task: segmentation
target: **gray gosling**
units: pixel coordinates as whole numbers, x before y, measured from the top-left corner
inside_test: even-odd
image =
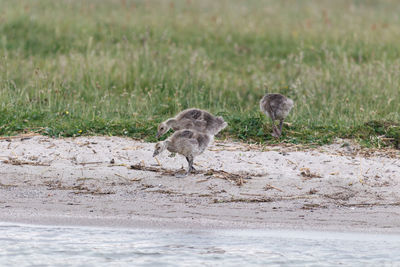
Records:
[[[191,109],[187,109],[181,112],[175,117],[167,120],[161,123],[158,127],[158,131],[156,137],[158,138],[168,132],[171,128],[175,131],[186,129],[191,129],[212,135],[216,135],[228,125],[221,116],[215,116],[206,111],[200,109],[192,108]]]
[[[283,122],[293,107],[294,103],[291,99],[284,96],[280,94],[275,93],[271,94],[266,92],[266,95],[261,99],[260,103],[260,107],[261,111],[271,118],[273,126],[273,131],[272,136],[279,138],[282,133],[282,128]],[[275,120],[280,120],[279,127],[279,131],[275,124]]]
[[[213,142],[213,135],[196,131],[191,129],[185,129],[181,130],[177,130],[174,134],[164,141],[161,141],[156,144],[153,156],[153,158],[165,150],[167,150],[173,153],[177,153],[185,156],[188,163],[188,169],[185,175],[181,176],[183,177],[194,171],[193,163],[194,157],[203,153],[206,148]]]

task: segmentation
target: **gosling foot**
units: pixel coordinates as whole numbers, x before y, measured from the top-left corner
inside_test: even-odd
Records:
[[[189,169],[188,173],[193,173],[197,171],[193,166]]]
[[[184,178],[188,176],[189,172],[184,172],[186,173],[176,173],[175,176],[177,178]]]
[[[190,175],[191,170],[189,167],[187,171],[182,173],[181,171],[176,173],[175,172],[175,177],[178,178],[183,178],[188,176],[189,175]]]

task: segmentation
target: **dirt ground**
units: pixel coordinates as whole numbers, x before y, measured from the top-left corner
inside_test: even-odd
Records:
[[[172,156],[165,152],[156,158],[152,157],[154,144],[141,142],[119,137],[87,137],[56,139],[40,136],[27,135],[0,140],[0,221],[46,224],[87,225],[122,227],[213,228],[274,228],[345,231],[400,232],[400,151],[363,149],[356,145],[343,141],[327,146],[312,149],[295,145],[261,146],[229,142],[216,142],[203,154],[194,160],[197,173],[183,178],[173,176],[187,166],[186,160],[180,155]]]

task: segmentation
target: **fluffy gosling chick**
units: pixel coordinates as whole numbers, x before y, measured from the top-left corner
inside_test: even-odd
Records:
[[[208,146],[212,143],[213,139],[213,135],[196,131],[191,129],[185,129],[183,130],[177,130],[174,134],[164,141],[159,142],[155,145],[155,149],[153,154],[153,158],[162,152],[162,151],[167,150],[173,153],[177,153],[183,155],[186,159],[188,163],[188,169],[185,176],[196,170],[193,166],[194,157],[203,153]]]
[[[171,128],[175,131],[185,129],[191,129],[213,135],[217,134],[227,126],[227,124],[222,117],[213,115],[206,111],[200,109],[192,108],[191,109],[187,109],[181,112],[175,117],[167,120],[161,123],[158,127],[158,131],[156,137],[158,138],[170,130]]]
[[[273,131],[272,136],[279,138],[282,133],[282,128],[283,122],[291,110],[293,108],[294,104],[293,100],[282,95],[273,93],[273,94],[268,93],[260,100],[260,107],[261,111],[271,118],[273,126]],[[275,124],[275,120],[280,120],[279,126],[279,130],[277,129]]]

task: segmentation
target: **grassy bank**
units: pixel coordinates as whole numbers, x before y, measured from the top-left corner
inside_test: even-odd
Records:
[[[337,137],[358,139],[366,145],[378,146],[383,145],[398,146],[400,139],[400,6],[395,0],[377,1],[318,0],[310,1],[241,1],[237,0],[205,1],[112,1],[44,0],[38,1],[0,0],[0,134],[9,135],[24,131],[35,131],[54,136],[69,136],[91,134],[125,135],[153,141],[158,123],[187,107],[199,107],[224,116],[230,125],[222,136],[245,140],[277,142],[271,139],[269,120],[259,112],[258,102],[264,92],[264,84],[268,85],[271,91],[282,93],[292,98],[296,104],[288,120],[290,126],[286,127],[281,142],[325,144]]]

